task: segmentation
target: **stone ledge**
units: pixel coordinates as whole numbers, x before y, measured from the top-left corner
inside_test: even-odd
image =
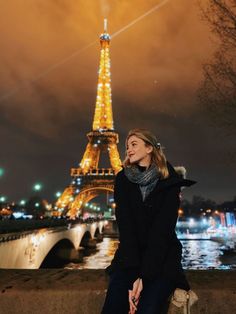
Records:
[[[0,314],[16,314],[16,313],[29,314],[99,314],[104,300],[108,279],[104,274],[104,270],[78,270],[50,269],[28,270],[6,270],[0,269]],[[193,290],[199,295],[199,302],[191,308],[191,314],[230,314],[236,313],[236,271],[213,271],[188,271],[187,275]],[[168,313],[171,314],[183,313],[183,311],[171,305]]]

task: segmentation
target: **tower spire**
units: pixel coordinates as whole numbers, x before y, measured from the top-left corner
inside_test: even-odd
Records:
[[[110,42],[110,36],[107,32],[107,19],[104,19],[104,32],[100,36],[101,51],[100,52],[100,61],[98,75],[97,95],[96,100],[95,110],[93,122],[93,130],[113,130],[114,128],[113,118],[112,111],[111,85],[110,60],[110,54],[109,50]]]
[[[107,19],[104,19],[104,33],[107,33]]]

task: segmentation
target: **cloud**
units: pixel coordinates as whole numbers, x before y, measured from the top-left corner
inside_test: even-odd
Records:
[[[12,188],[20,177],[24,177],[24,185],[35,177],[44,176],[49,181],[49,168],[53,174],[53,182],[64,182],[69,175],[69,167],[80,161],[86,144],[86,133],[91,129],[95,103],[100,48],[99,36],[103,29],[103,18],[108,17],[108,32],[114,34],[161,2],[154,0],[117,0],[109,1],[57,0],[53,1],[29,0],[15,0],[1,2],[0,21],[1,36],[0,41],[0,57],[1,61],[0,82],[0,129],[3,148],[1,163],[7,168],[14,169],[10,180],[6,175],[3,191],[14,194]],[[209,41],[210,33],[208,28],[201,20],[196,1],[182,0],[170,0],[165,6],[147,16],[111,40],[111,60],[113,107],[116,129],[119,133],[121,142],[119,146],[122,155],[124,148],[123,144],[127,131],[134,127],[148,127],[159,136],[161,141],[168,149],[168,157],[176,163],[184,163],[193,175],[203,182],[205,191],[214,194],[214,189],[218,191],[224,185],[223,195],[232,194],[234,165],[228,165],[226,154],[232,150],[231,140],[222,139],[222,135],[215,135],[216,130],[209,127],[207,118],[197,104],[196,91],[202,78],[202,65],[211,55],[215,48],[213,43]],[[194,191],[204,192],[201,184]],[[217,187],[212,185],[213,179],[218,182]],[[225,167],[232,170],[224,172]]]
[[[0,14],[2,35],[0,41],[1,46],[0,57],[3,61],[0,77],[0,105],[10,123],[46,138],[58,138],[68,125],[77,123],[82,125],[88,114],[93,115],[96,93],[97,73],[99,61],[99,35],[103,28],[103,16],[108,15],[108,28],[111,34],[115,32],[157,6],[162,1],[127,1],[123,0],[77,1],[68,0],[46,1],[24,1],[24,7],[20,0],[4,2]],[[201,63],[209,49],[205,29],[196,13],[197,9],[195,4],[186,0],[171,1],[121,33],[111,41],[112,75],[113,98],[119,97],[119,102],[115,102],[119,115],[124,108],[123,103],[133,104],[140,108],[145,104],[146,110],[166,113],[172,115],[173,110],[177,114],[187,114],[196,109],[195,92],[201,78]],[[97,39],[97,44],[82,50],[90,43]],[[77,50],[82,52],[70,58]]]

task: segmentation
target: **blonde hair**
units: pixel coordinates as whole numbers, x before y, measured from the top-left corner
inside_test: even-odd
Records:
[[[159,144],[155,135],[149,131],[145,129],[136,128],[131,130],[130,130],[128,134],[125,142],[126,150],[126,156],[124,161],[123,162],[123,167],[127,167],[131,166],[128,155],[127,154],[127,146],[128,140],[131,136],[135,136],[144,141],[146,146],[147,145],[154,147],[151,153],[151,162],[155,164],[158,168],[161,174],[161,178],[164,179],[168,177],[169,175],[169,171],[168,171],[166,158],[161,147],[160,142]]]

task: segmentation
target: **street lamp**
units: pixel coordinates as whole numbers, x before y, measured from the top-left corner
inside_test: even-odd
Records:
[[[20,205],[25,205],[26,203],[26,201],[25,200],[21,200],[20,203]]]
[[[40,183],[36,183],[33,187],[34,190],[36,191],[40,191],[42,189],[42,185]]]
[[[61,192],[57,191],[59,192],[56,192],[55,196],[58,197],[62,196],[61,195]]]
[[[2,196],[0,198],[0,202],[5,202],[6,201],[6,197]]]

